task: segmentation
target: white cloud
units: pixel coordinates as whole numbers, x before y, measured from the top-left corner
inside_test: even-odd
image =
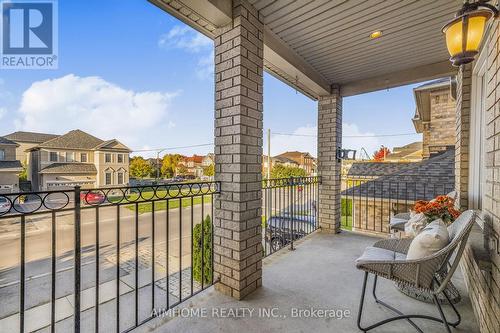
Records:
[[[315,156],[317,155],[317,126],[307,125],[306,126],[298,128],[292,132],[295,136],[271,135],[271,153],[273,156],[288,151],[301,151],[308,152]],[[367,152],[370,155],[380,147],[381,143],[379,139],[375,137],[369,137],[375,134],[374,133],[361,131],[356,124],[343,123],[343,138],[342,147],[345,149],[352,149],[357,150],[357,156],[359,158],[363,147]],[[351,137],[353,136],[363,136],[361,137]],[[267,150],[265,150],[265,154],[267,154]]]
[[[187,26],[174,26],[170,31],[160,36],[158,42],[158,46],[163,49],[169,50],[174,49],[179,49],[191,53],[198,54],[198,58],[195,70],[196,76],[201,79],[212,79],[214,70],[214,48],[213,41],[209,38]]]
[[[204,51],[213,47],[213,43],[211,39],[198,32],[191,28],[187,26],[174,26],[168,33],[161,35],[158,42],[158,46],[161,48],[170,49],[174,48],[186,50],[193,53],[196,53]]]
[[[60,78],[35,82],[23,93],[19,109],[20,117],[16,121],[16,125],[20,129],[61,134],[76,128],[89,132],[103,139],[116,138],[132,148],[140,146],[152,140],[152,131],[167,130],[169,126],[168,111],[171,101],[179,93],[159,92],[137,92],[122,88],[99,77],[79,77],[71,74]]]

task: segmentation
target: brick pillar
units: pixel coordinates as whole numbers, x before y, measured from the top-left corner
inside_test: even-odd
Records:
[[[341,163],[336,160],[336,153],[337,147],[342,147],[342,98],[340,95],[338,87],[333,87],[331,96],[321,96],[318,101],[318,173],[322,180],[320,187],[319,202],[319,221],[322,231],[331,232],[340,232],[340,217],[341,203],[340,199],[341,181]]]
[[[457,76],[457,88],[456,111],[456,133],[455,156],[455,187],[458,193],[459,206],[463,209],[468,209],[468,204],[469,158],[470,130],[471,87],[472,83],[472,75],[471,64],[460,66]]]
[[[262,237],[261,232],[261,183],[263,132],[263,95],[263,24],[258,12],[246,1],[233,0],[233,20],[231,24],[217,30],[215,41],[215,75],[216,79],[215,100],[215,179],[221,182],[221,196],[215,202],[214,235],[214,266],[215,276],[220,282],[215,286],[218,291],[235,298],[241,299],[258,288],[261,284]]]

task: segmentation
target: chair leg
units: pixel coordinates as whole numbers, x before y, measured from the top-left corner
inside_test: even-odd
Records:
[[[374,280],[372,293],[373,297],[374,298],[376,303],[381,305],[389,309],[395,313],[401,316],[405,314],[390,305],[384,302],[377,298],[376,291],[378,277],[379,276],[375,275]],[[407,319],[407,320],[419,333],[423,333],[423,332],[411,319]]]
[[[379,300],[376,295],[376,290],[377,276],[375,275],[373,294],[376,302],[387,307],[395,312],[400,315],[383,320],[366,327],[363,327],[361,324],[362,313],[364,304],[368,274],[368,272],[365,272],[362,289],[357,320],[357,326],[361,331],[366,332],[383,325],[393,321],[404,319],[410,322],[420,333],[423,332],[409,319],[424,319],[438,322],[444,324],[447,330],[447,333],[451,333],[449,326],[449,324],[453,326],[453,324],[447,322],[441,307],[437,299],[437,296],[434,295],[434,298],[439,310],[441,318],[434,317],[425,315],[406,315],[402,313],[398,310]],[[453,305],[454,310],[456,311]]]
[[[447,333],[451,333],[451,330],[449,326],[446,318],[439,302],[437,295],[434,294],[433,297],[438,309],[442,322],[445,327]]]
[[[461,320],[461,316],[460,314],[453,303],[452,303],[450,299],[444,290],[443,289],[442,293],[453,310],[454,311],[457,318],[458,319],[454,322],[446,322],[451,326],[456,327],[460,324]],[[434,279],[435,283],[439,283],[435,277]]]
[[[365,272],[362,290],[361,296],[358,313],[357,324],[358,328],[362,331],[366,332],[366,331],[361,325],[362,310],[363,310],[364,301],[366,289],[367,280],[368,276],[368,272]]]

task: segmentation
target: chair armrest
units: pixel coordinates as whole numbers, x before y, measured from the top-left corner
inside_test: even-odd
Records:
[[[394,217],[397,218],[403,219],[410,220],[411,216],[411,215],[408,211],[407,213],[403,213],[395,214]]]
[[[397,252],[407,254],[412,239],[407,238],[403,238],[401,239],[385,239],[377,241],[373,246],[376,247],[386,249],[388,250]]]

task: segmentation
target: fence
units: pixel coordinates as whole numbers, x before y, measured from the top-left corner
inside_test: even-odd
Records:
[[[262,181],[263,192],[262,196],[263,208],[262,226],[263,230],[263,250],[265,256],[269,255],[288,245],[292,250],[295,241],[316,230],[319,226],[317,204],[319,196],[319,186],[321,182],[320,177],[291,177],[293,178],[271,179]]]
[[[22,332],[43,329],[47,331],[78,331],[85,330],[127,332],[158,315],[158,309],[167,310],[193,296],[213,283],[213,234],[212,221],[214,196],[221,192],[218,182],[201,182],[137,187],[109,188],[86,190],[78,188],[46,192],[36,192],[0,195],[1,264],[0,295],[3,304],[0,315],[0,332]]]
[[[430,200],[439,195],[446,194],[454,190],[454,184],[430,182],[391,182],[374,180],[368,181],[350,180],[347,184],[347,189],[342,191],[341,202],[341,226],[343,229],[381,233],[388,233],[390,218],[396,214],[409,212],[417,200]]]

